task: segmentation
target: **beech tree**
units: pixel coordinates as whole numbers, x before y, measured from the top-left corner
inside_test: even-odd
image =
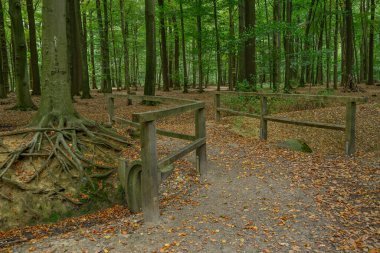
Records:
[[[15,60],[15,74],[16,94],[17,100],[16,105],[12,108],[20,110],[31,110],[35,109],[35,105],[33,104],[29,90],[29,80],[27,58],[27,47],[26,43],[21,9],[22,5],[20,0],[9,0],[9,8],[12,27],[12,38],[14,46]]]

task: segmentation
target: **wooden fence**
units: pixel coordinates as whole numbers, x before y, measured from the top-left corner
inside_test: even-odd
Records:
[[[296,125],[328,129],[334,130],[345,131],[345,152],[347,155],[351,155],[355,153],[355,124],[356,104],[360,102],[367,102],[369,98],[363,97],[333,96],[312,95],[290,94],[278,94],[274,93],[266,94],[251,92],[217,92],[215,95],[215,117],[216,121],[220,121],[221,117],[221,112],[225,112],[230,114],[250,117],[260,119],[260,139],[266,140],[268,136],[268,131],[267,122],[270,121]],[[286,99],[300,99],[309,100],[332,101],[346,103],[346,116],[345,125],[334,124],[318,122],[298,120],[275,116],[268,115],[268,97],[272,97]],[[221,101],[220,99],[222,95],[237,96],[243,96],[260,97],[261,101],[261,107],[260,114],[241,112],[221,107]]]
[[[121,180],[125,190],[129,208],[134,212],[140,211],[142,209],[145,221],[156,223],[159,221],[159,183],[172,172],[174,167],[171,164],[196,149],[196,153],[197,169],[203,179],[207,170],[206,143],[206,133],[205,106],[204,102],[164,97],[113,94],[107,96],[108,113],[110,123],[117,123],[129,125],[134,127],[140,129],[141,155],[141,162],[134,162],[130,164],[122,158],[119,170]],[[175,104],[173,108],[137,113],[133,113],[132,117],[132,121],[114,116],[114,99],[118,97],[127,98],[127,104],[130,105],[133,100],[157,102],[167,102]],[[156,127],[156,120],[171,116],[177,115],[195,110],[195,136],[158,129]],[[191,143],[158,161],[157,152],[157,141],[156,134],[189,141],[193,141]]]

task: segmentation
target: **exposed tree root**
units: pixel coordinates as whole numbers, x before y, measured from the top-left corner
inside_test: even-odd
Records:
[[[95,186],[94,179],[103,179],[108,177],[114,173],[115,169],[112,165],[116,165],[117,153],[122,150],[121,145],[129,145],[127,138],[119,135],[114,131],[76,115],[68,117],[50,114],[43,117],[27,129],[18,130],[1,134],[0,137],[4,137],[18,135],[26,135],[23,137],[29,139],[26,143],[13,151],[9,151],[7,147],[0,142],[1,146],[5,149],[8,156],[4,162],[0,165],[0,181],[13,187],[23,191],[29,191],[35,194],[46,194],[50,197],[66,200],[74,204],[80,204],[80,201],[72,197],[65,193],[65,188],[54,182],[55,187],[51,187],[47,189],[43,187],[36,187],[30,185],[39,185],[33,183],[44,173],[52,173],[45,170],[55,166],[69,178],[73,181],[73,185],[79,180],[95,190]],[[34,160],[44,161],[35,169],[33,174],[21,179],[16,179],[12,177],[13,173],[12,168],[16,166],[17,162],[28,158],[32,164]],[[100,164],[101,160],[106,160],[113,163],[111,165]],[[103,171],[97,174],[98,169]]]

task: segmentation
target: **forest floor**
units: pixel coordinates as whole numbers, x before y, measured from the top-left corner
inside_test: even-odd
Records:
[[[370,97],[370,102],[357,107],[357,154],[353,157],[345,157],[344,152],[344,132],[269,123],[268,141],[258,140],[259,121],[240,117],[224,117],[218,125],[214,120],[213,92],[183,94],[179,92],[159,93],[163,95],[202,100],[206,102],[207,114],[207,148],[209,164],[209,172],[206,181],[200,182],[194,167],[194,154],[189,155],[175,164],[176,170],[161,187],[161,223],[155,227],[144,224],[142,214],[129,214],[127,208],[117,206],[89,215],[64,220],[55,224],[27,227],[0,232],[0,251],[9,252],[340,252],[380,252],[379,202],[380,142],[380,90],[378,86],[364,93],[342,95],[357,95]],[[306,118],[333,123],[343,123],[345,106],[338,106],[281,113],[293,118]],[[31,118],[32,112],[16,112],[3,110],[11,105],[14,99],[10,98],[0,104],[0,131],[9,130],[25,125]],[[91,119],[104,122],[107,118],[103,95],[93,92],[94,100],[77,100],[76,107],[81,114]],[[160,128],[193,133],[193,114],[185,114],[178,118],[172,117],[159,122]],[[277,147],[276,142],[291,138],[304,139],[315,152],[309,154],[291,151]],[[159,137],[158,150],[161,157],[185,143],[168,138]],[[150,110],[142,105],[125,106],[125,101],[116,100],[116,114],[128,118],[133,111]],[[138,152],[126,150],[124,155],[129,158],[137,156]],[[21,243],[13,245],[8,243],[17,241]]]

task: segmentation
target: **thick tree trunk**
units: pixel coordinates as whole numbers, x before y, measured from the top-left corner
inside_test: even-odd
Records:
[[[52,118],[67,118],[67,119],[75,117],[76,113],[71,99],[70,86],[71,82],[69,73],[68,56],[67,52],[68,48],[66,25],[66,7],[67,1],[59,0],[43,0],[43,21],[53,21],[51,22],[45,22],[42,31],[42,42],[43,46],[42,53],[43,58],[42,71],[41,101],[39,110],[34,122],[43,127]]]
[[[12,27],[13,35],[13,40],[15,47],[15,77],[16,91],[17,103],[14,109],[27,110],[34,109],[35,107],[31,99],[31,96],[29,90],[29,80],[27,60],[27,49],[24,31],[20,0],[9,0],[9,7]]]
[[[374,76],[373,72],[374,62],[374,30],[375,22],[374,24],[375,14],[375,8],[376,8],[375,4],[375,0],[371,0],[371,20],[370,29],[369,48],[369,52],[368,57],[369,55],[368,68],[368,79],[367,84],[369,85],[373,85],[374,83]]]
[[[9,86],[9,72],[8,55],[7,48],[6,35],[4,23],[4,15],[3,4],[0,0],[0,51],[1,61],[0,61],[2,65],[0,69],[2,72],[2,83],[0,87],[0,98],[6,98],[10,87]]]
[[[145,0],[145,14],[146,36],[146,72],[145,76],[144,95],[148,95],[153,96],[155,95],[155,88],[156,66],[156,49],[155,26],[155,0]]]
[[[36,29],[35,24],[34,11],[33,0],[26,0],[28,18],[29,28],[29,39],[30,61],[31,68],[32,86],[32,94],[35,95],[39,95],[41,94],[40,87],[40,77],[38,61],[38,55],[36,41]]]
[[[180,10],[181,26],[182,44],[182,55],[183,65],[184,83],[183,92],[186,93],[188,93],[188,74],[187,69],[186,54],[186,50],[185,33],[184,22],[183,11],[182,0],[180,0]]]

